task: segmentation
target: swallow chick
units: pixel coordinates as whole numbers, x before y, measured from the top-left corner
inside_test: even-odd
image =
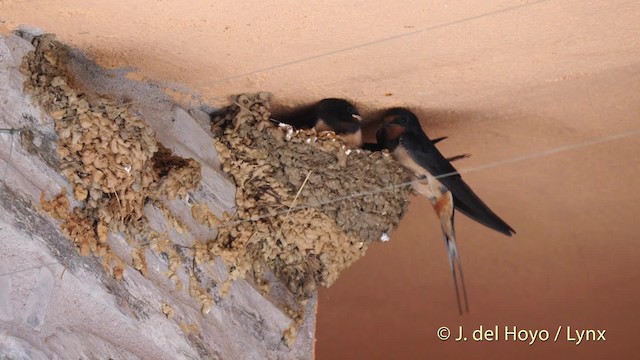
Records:
[[[309,129],[314,128],[317,132],[332,131],[348,145],[359,147],[362,145],[362,138],[361,123],[362,119],[355,106],[345,99],[333,98],[326,98],[313,105],[300,108],[288,114],[282,115],[276,115],[277,120],[290,125],[297,129]]]
[[[459,273],[460,282],[466,311],[469,311],[466,289],[459,255],[456,243],[454,225],[454,213],[456,209],[478,222],[507,236],[511,236],[515,231],[489,208],[471,189],[462,179],[450,162],[438,151],[433,142],[423,131],[415,114],[405,108],[394,108],[385,112],[383,125],[376,134],[379,143],[389,149],[395,159],[410,172],[413,182],[412,186],[416,191],[429,199],[440,220],[448,255],[450,268],[452,273],[459,313],[462,314],[458,282],[456,272]]]

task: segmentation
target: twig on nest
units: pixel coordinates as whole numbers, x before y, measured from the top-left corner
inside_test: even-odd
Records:
[[[286,213],[282,223],[277,234],[276,239],[279,238],[282,233],[282,228],[286,222],[292,209],[296,204],[296,202],[303,189],[307,182],[313,170],[309,170],[309,171],[300,187],[290,205]]]

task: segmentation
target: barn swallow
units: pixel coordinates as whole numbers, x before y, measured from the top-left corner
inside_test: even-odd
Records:
[[[358,147],[362,145],[362,138],[361,123],[362,119],[355,106],[345,99],[333,98],[326,98],[312,105],[300,108],[288,114],[273,116],[279,121],[291,125],[297,129],[309,129],[314,128],[317,132],[328,131],[332,131],[341,138],[349,145]]]
[[[377,134],[377,143],[364,143],[361,147],[366,150],[373,151],[381,151],[386,148],[384,145],[384,140],[380,139],[381,134],[379,131]],[[467,153],[458,155],[446,158],[447,161],[451,162],[470,157],[471,155]],[[449,137],[445,136],[431,140],[432,144],[436,144],[448,138]]]
[[[454,282],[458,310],[462,315],[462,309],[456,272],[458,270],[465,306],[465,311],[469,311],[465,284],[458,251],[456,244],[454,226],[454,209],[457,209],[474,220],[488,227],[508,236],[515,234],[514,230],[491,210],[471,189],[462,179],[456,170],[438,150],[422,129],[417,116],[405,108],[394,108],[385,112],[383,125],[376,134],[379,143],[383,144],[391,152],[395,159],[411,173],[414,189],[429,199],[440,220],[449,259],[449,263]]]

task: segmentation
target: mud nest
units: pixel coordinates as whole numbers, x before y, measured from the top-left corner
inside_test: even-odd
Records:
[[[268,271],[272,272],[299,301],[310,298],[319,285],[330,286],[341,272],[362,256],[371,243],[384,237],[396,227],[406,207],[409,191],[406,187],[393,188],[407,179],[406,173],[388,154],[348,148],[330,133],[317,134],[313,131],[294,131],[269,119],[269,94],[260,93],[237,96],[233,104],[214,120],[212,129],[217,135],[214,140],[223,169],[236,183],[236,214],[219,219],[203,204],[192,204],[191,215],[197,222],[218,230],[217,238],[192,244],[193,262],[199,265],[221,256],[229,268],[229,277],[220,290],[223,295],[231,281],[241,277],[254,277],[261,289]],[[42,200],[42,208],[62,221],[61,228],[83,255],[101,256],[106,269],[121,279],[125,263],[114,254],[107,242],[109,231],[122,231],[131,248],[131,265],[143,274],[147,272],[144,252],[147,248],[169,256],[168,277],[175,281],[178,291],[183,287],[176,274],[178,266],[192,262],[179,254],[168,237],[151,229],[144,215],[144,205],[152,202],[165,212],[168,219],[174,218],[160,200],[184,196],[197,187],[201,179],[199,162],[176,156],[158,142],[152,129],[126,105],[84,90],[69,68],[70,49],[49,36],[34,38],[35,51],[24,57],[21,69],[27,78],[25,89],[54,120],[56,147],[61,172],[70,183],[73,195],[80,205],[74,208],[64,192],[50,201]],[[201,287],[193,272],[189,272],[189,293],[201,302],[203,313],[208,313],[213,303],[211,294]]]
[[[111,251],[107,243],[108,230],[125,232],[127,240],[132,246],[133,266],[144,274],[146,270],[142,243],[149,240],[144,212],[144,206],[147,202],[184,196],[188,190],[195,188],[200,182],[200,164],[192,159],[184,159],[173,155],[156,140],[153,130],[139,117],[133,114],[126,105],[120,105],[111,99],[82,90],[81,84],[77,83],[68,67],[70,56],[68,47],[56,41],[52,35],[44,35],[34,38],[35,51],[29,52],[23,59],[21,70],[26,77],[25,90],[53,118],[56,135],[56,151],[60,161],[60,172],[69,181],[75,198],[82,204],[72,210],[64,192],[48,203],[42,196],[41,202],[44,209],[63,222],[61,226],[64,233],[70,237],[82,255],[97,255],[105,258],[105,268],[114,261],[113,274],[116,278],[122,277],[123,263]],[[143,237],[148,238],[138,242],[132,241]]]
[[[316,134],[314,130],[299,132],[270,119],[268,93],[240,95],[234,99],[234,103],[213,119],[212,130],[217,136],[215,143],[224,171],[232,177],[236,184],[236,215],[226,224],[220,225],[217,240],[210,243],[210,251],[221,256],[231,268],[231,275],[238,277],[251,271],[258,280],[266,268],[273,271],[299,300],[311,297],[318,285],[329,286],[337,279],[340,272],[364,255],[371,242],[383,238],[396,227],[404,212],[409,194],[407,187],[391,188],[407,180],[406,172],[386,153],[348,148],[331,133]]]

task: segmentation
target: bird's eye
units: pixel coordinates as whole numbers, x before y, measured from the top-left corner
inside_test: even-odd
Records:
[[[405,124],[407,122],[407,118],[405,117],[401,117],[399,120],[401,124]]]
[[[350,114],[354,115],[358,115],[358,114],[355,108],[353,107],[349,107],[348,110]]]

